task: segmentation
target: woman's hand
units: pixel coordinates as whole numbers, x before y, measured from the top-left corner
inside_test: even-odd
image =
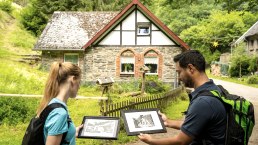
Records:
[[[168,119],[167,116],[159,111],[158,113],[161,117],[163,121],[165,126],[168,126],[168,121],[167,123]]]
[[[148,134],[142,134],[141,132],[139,136],[138,134],[138,138],[142,141],[148,144],[151,144],[152,136]]]
[[[83,126],[83,124],[77,127],[76,128],[76,137],[78,137],[79,131]]]

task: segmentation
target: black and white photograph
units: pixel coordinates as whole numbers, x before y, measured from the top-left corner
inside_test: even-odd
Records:
[[[83,127],[79,132],[78,138],[87,138],[106,139],[117,139],[119,128],[120,123],[119,118],[115,117],[106,117],[88,116],[84,116],[83,121]]]
[[[140,110],[125,110],[121,111],[122,116],[124,121],[124,124],[126,129],[127,135],[137,135],[141,133],[157,133],[166,132],[166,129],[163,122],[158,114],[158,109],[144,109]]]

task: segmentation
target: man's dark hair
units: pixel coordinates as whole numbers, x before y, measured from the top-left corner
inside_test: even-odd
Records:
[[[205,72],[205,59],[201,53],[197,50],[189,50],[184,52],[180,54],[179,54],[174,57],[174,62],[179,62],[180,67],[185,68],[183,69],[187,68],[188,64],[191,64],[196,67],[197,70],[201,72]]]

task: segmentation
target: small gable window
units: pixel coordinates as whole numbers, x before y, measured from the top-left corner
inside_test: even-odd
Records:
[[[150,35],[150,23],[146,22],[138,22],[137,25],[137,35]]]
[[[75,64],[79,65],[79,54],[75,53],[65,53],[64,56],[64,62],[71,62]]]

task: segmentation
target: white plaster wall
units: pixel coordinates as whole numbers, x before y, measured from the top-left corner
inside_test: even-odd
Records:
[[[119,25],[113,30],[120,30],[120,25]]]
[[[150,37],[137,37],[137,45],[150,45]]]
[[[172,41],[165,35],[160,31],[152,31],[152,45],[174,45],[173,41]]]
[[[99,45],[120,45],[120,32],[118,31],[113,31],[99,43],[101,44]]]
[[[134,12],[128,16],[122,23],[122,30],[135,30],[135,12]]]
[[[132,32],[122,32],[122,45],[135,45],[135,32],[134,31]]]
[[[153,23],[152,25],[152,30],[159,30]]]
[[[149,22],[149,20],[139,11],[137,11],[137,22]]]

